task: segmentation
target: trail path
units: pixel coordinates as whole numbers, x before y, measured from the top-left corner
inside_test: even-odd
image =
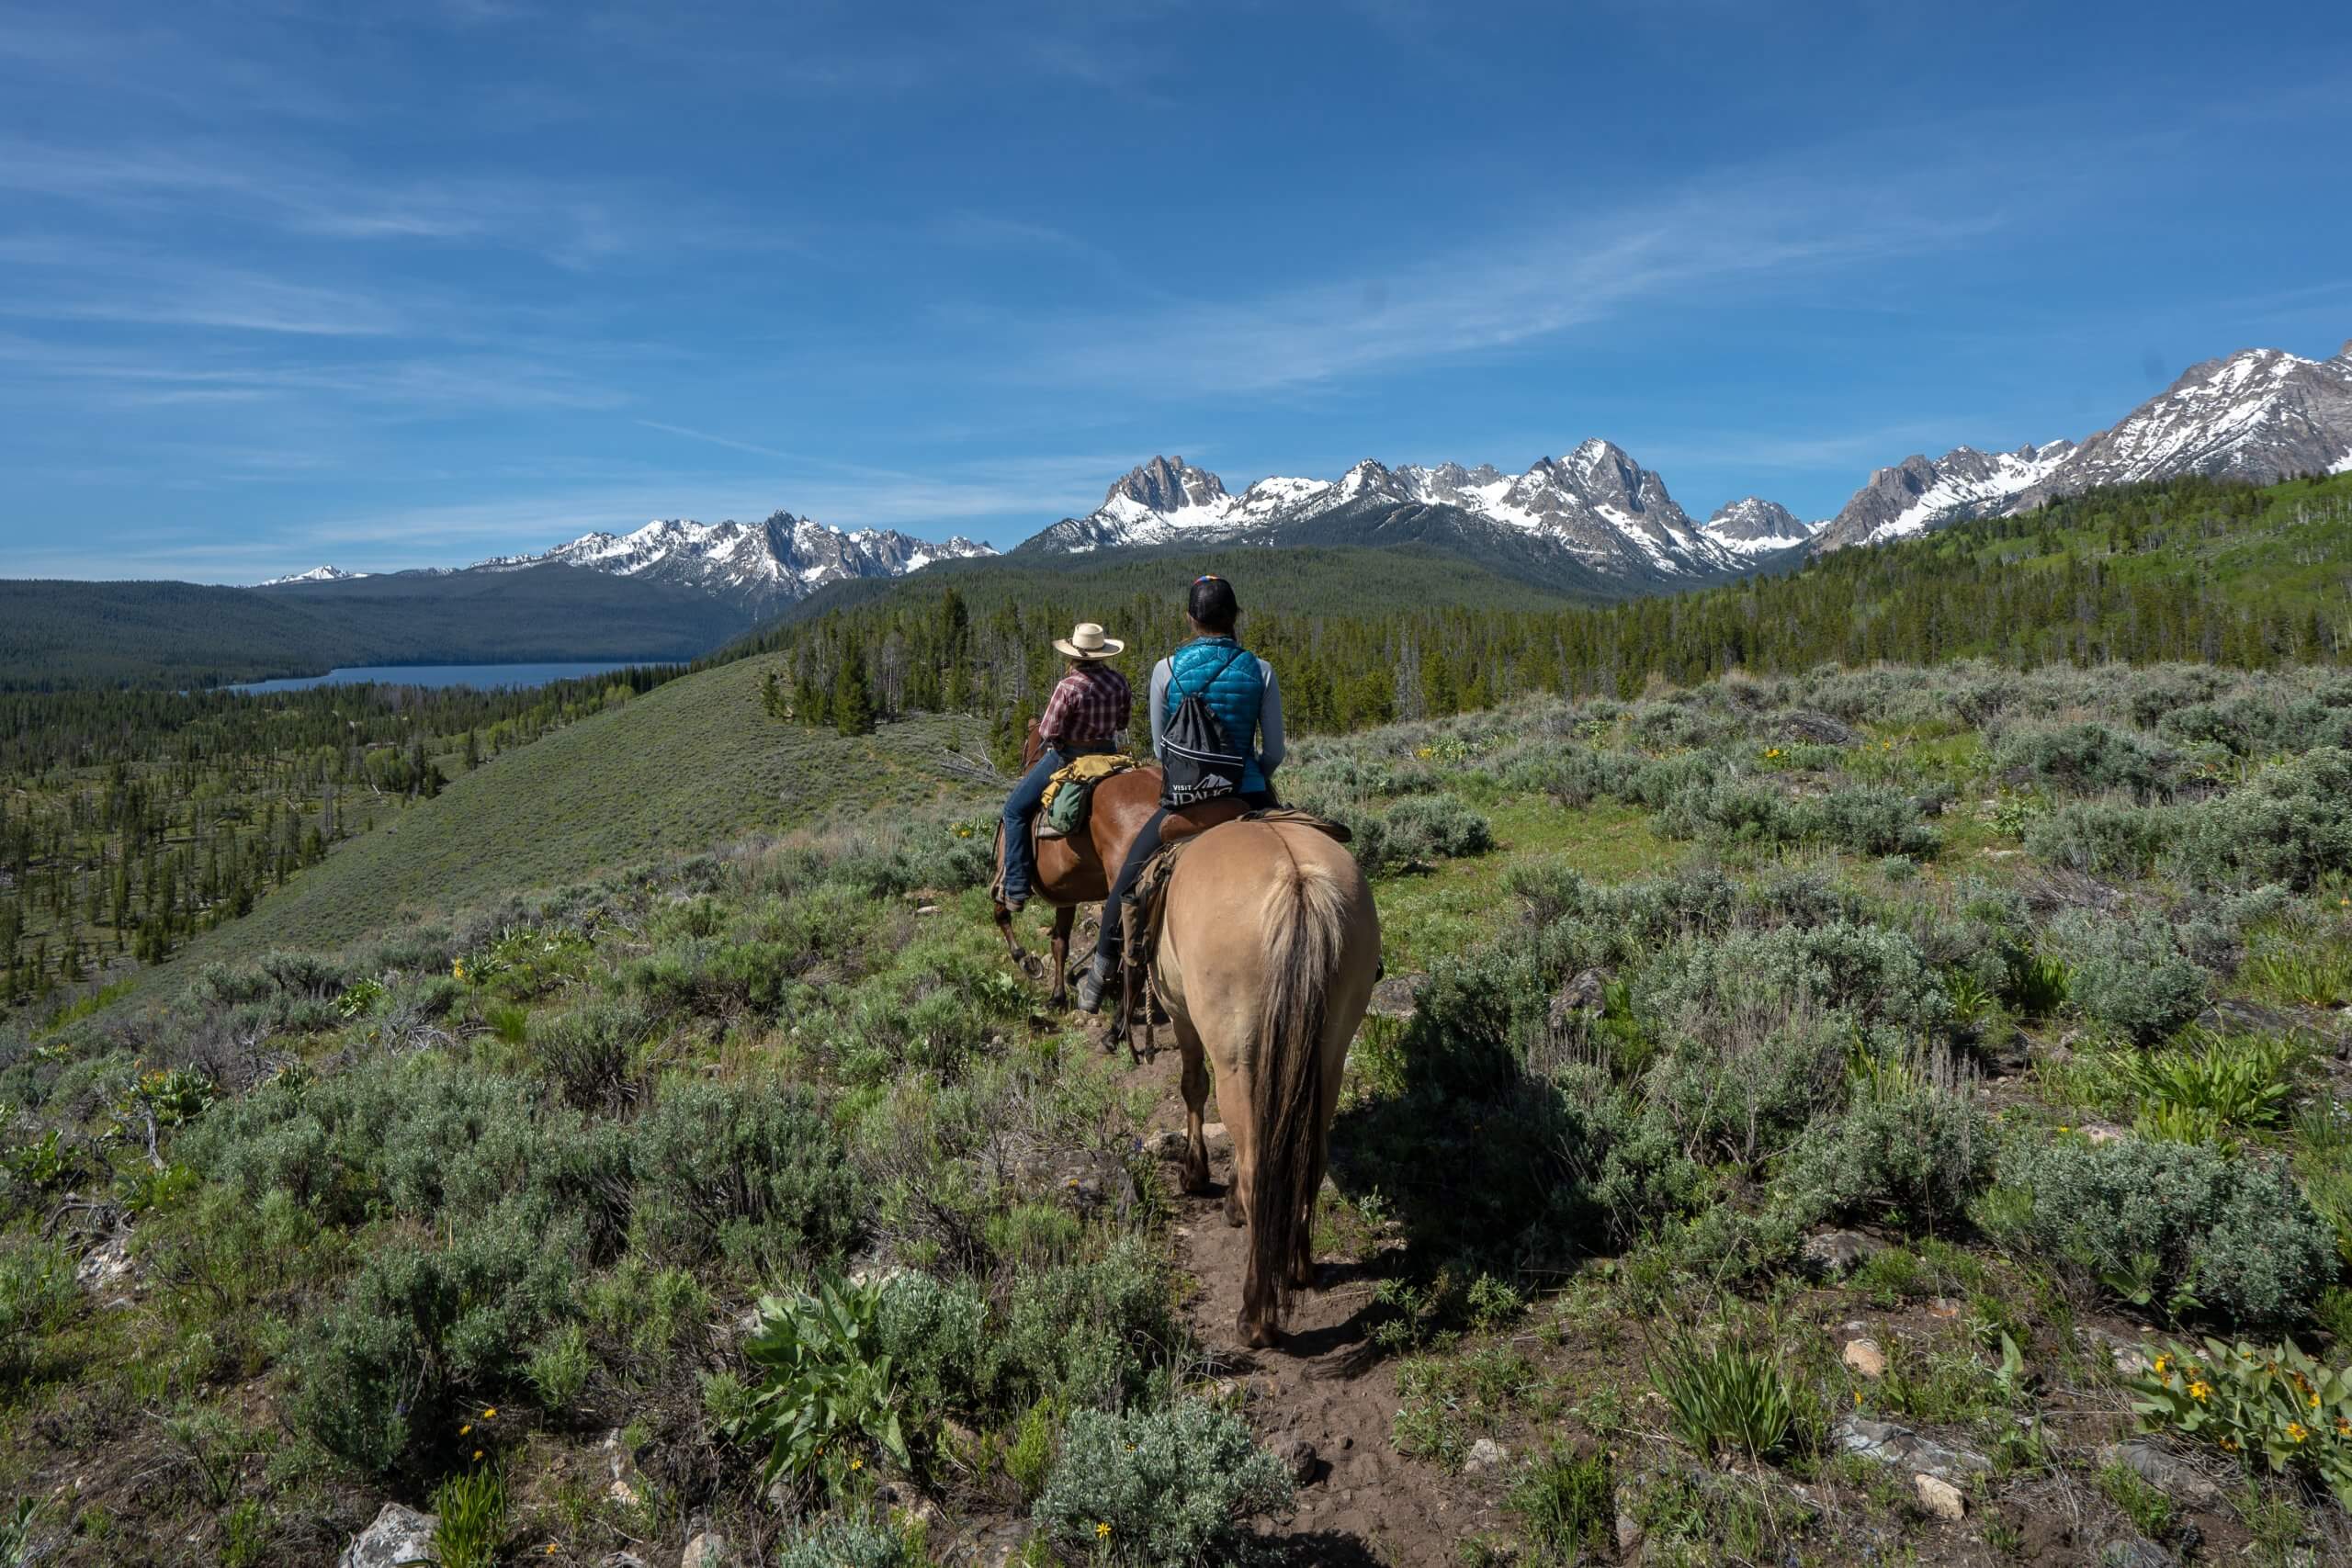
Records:
[[[1317,1458],[1292,1516],[1266,1532],[1288,1544],[1290,1561],[1302,1565],[1426,1568],[1459,1563],[1455,1547],[1465,1535],[1502,1529],[1503,1513],[1477,1477],[1456,1477],[1396,1452],[1390,1434],[1398,1402],[1393,1365],[1376,1352],[1369,1337],[1379,1273],[1337,1258],[1319,1258],[1317,1288],[1296,1294],[1284,1319],[1285,1342],[1273,1349],[1248,1350],[1236,1334],[1245,1259],[1245,1231],[1226,1223],[1221,1198],[1232,1170],[1229,1141],[1211,1136],[1213,1194],[1175,1198],[1177,1260],[1196,1283],[1182,1313],[1198,1341],[1247,1393],[1245,1410],[1261,1442],[1281,1455],[1297,1439],[1312,1445]],[[1164,1091],[1149,1120],[1153,1131],[1184,1128],[1174,1051],[1163,1048],[1154,1063],[1131,1070],[1137,1081],[1157,1081]],[[1168,1165],[1169,1191],[1177,1190],[1173,1165]]]

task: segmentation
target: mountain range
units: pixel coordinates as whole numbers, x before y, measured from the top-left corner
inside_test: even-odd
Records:
[[[1444,549],[1556,592],[1611,597],[1690,587],[1795,561],[1807,553],[1889,541],[1973,517],[2025,510],[2096,486],[2201,474],[2263,483],[2306,472],[2352,470],[2352,341],[2334,358],[2315,361],[2274,349],[2251,349],[2198,365],[2112,427],[2087,436],[1987,454],[1963,445],[1934,459],[1919,453],[1875,471],[1832,517],[1806,521],[1762,496],[1747,496],[1698,523],[1675,502],[1661,476],[1599,437],[1512,474],[1488,465],[1388,466],[1368,457],[1335,479],[1269,476],[1233,494],[1217,475],[1174,457],[1156,457],[1117,479],[1093,512],[1050,525],[1015,547],[1016,556],[1075,555],[1155,547],[1224,545],[1376,546],[1408,543]],[[657,520],[629,534],[591,533],[541,554],[493,558],[460,570],[492,574],[559,564],[702,592],[755,617],[771,615],[831,584],[902,576],[937,561],[994,556],[993,548],[956,536],[936,545],[893,530],[842,531],[780,510],[760,523]],[[263,586],[276,589],[352,582],[362,576],[326,566]]]

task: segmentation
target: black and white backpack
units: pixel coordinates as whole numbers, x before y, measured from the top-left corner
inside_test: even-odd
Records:
[[[1183,696],[1162,731],[1160,749],[1165,782],[1160,804],[1167,809],[1180,809],[1232,795],[1238,790],[1249,758],[1232,747],[1204,694],[1244,652],[1238,649],[1196,690]]]

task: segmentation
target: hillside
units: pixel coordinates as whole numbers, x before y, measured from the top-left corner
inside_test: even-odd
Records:
[[[428,1510],[481,1561],[943,1564],[1387,1563],[2018,1562],[2321,1563],[2351,1554],[2352,1144],[2340,1115],[2352,1005],[2352,685],[2335,671],[2013,670],[1976,663],[1733,680],[1631,702],[1550,700],[1300,745],[1285,787],[1349,824],[1379,903],[1388,978],[1348,1058],[1314,1257],[1279,1349],[1234,1344],[1240,1235],[1174,1181],[1177,1062],[1108,1055],[1006,965],[984,911],[985,841],[912,766],[812,835],[684,844],[666,829],[653,860],[548,897],[507,899],[490,861],[420,923],[340,914],[348,944],[285,928],[286,952],[197,970],[133,1029],[103,1016],[0,1038],[0,1494],[30,1500],[4,1528],[55,1564],[328,1562],[390,1504]],[[554,739],[604,737],[581,770],[628,745],[721,742],[758,712],[750,663],[683,681]],[[781,771],[854,778],[879,744],[812,732]],[[838,1390],[806,1438],[775,1431],[756,1396]],[[1223,1119],[1208,1129],[1216,1180],[1234,1176]]]
[[[0,688],[38,689],[95,684],[202,685],[325,671],[334,667],[413,663],[493,663],[606,660],[686,660],[707,652],[750,625],[748,613],[693,589],[550,565],[504,574],[409,573],[241,589],[170,582],[0,581]]]
[[[751,660],[688,675],[499,757],[338,850],[260,903],[254,913],[194,940],[166,973],[141,977],[141,992],[163,989],[209,961],[345,942],[383,929],[411,911],[489,905],[662,856],[691,856],[742,835],[808,823],[836,806],[891,799],[910,807],[988,795],[940,764],[950,745],[977,746],[979,732],[967,720],[937,719],[888,727],[844,753],[838,740],[774,723],[759,711],[763,663]]]

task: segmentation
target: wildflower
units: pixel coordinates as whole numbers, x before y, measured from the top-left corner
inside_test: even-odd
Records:
[[[475,1461],[480,1461],[483,1457],[484,1450],[478,1449],[473,1451],[471,1458]]]
[[[466,979],[466,970],[462,959],[454,959],[452,964],[452,972],[453,977],[461,982]]]
[[[2299,1444],[2308,1439],[2309,1432],[2300,1422],[2290,1422],[2286,1429],[2291,1440]]]
[[[2335,1419],[2334,1427],[2339,1436],[2352,1436],[2352,1420],[2340,1416]]]
[[[473,1429],[473,1424],[469,1422],[460,1427],[458,1435],[462,1437],[470,1434]]]
[[[2308,1406],[2315,1411],[2318,1407],[2321,1402],[2317,1393],[2313,1393],[2307,1396]]]
[[[482,1419],[494,1419],[498,1414],[497,1408],[493,1406],[485,1408],[482,1413]]]
[[[2153,1366],[2154,1371],[2160,1376],[2165,1373],[2170,1363],[2170,1357],[2165,1354],[2159,1354],[2154,1359]]]
[[[2240,1445],[2233,1438],[2223,1437],[2219,1439],[2219,1446],[2226,1451],[2236,1451]]]
[[[2210,1393],[2210,1385],[2203,1381],[2199,1380],[2189,1382],[2188,1391],[2193,1399],[2201,1402],[2206,1400]]]
[[[858,1458],[853,1458],[849,1467],[852,1472],[861,1471],[863,1467],[863,1460]]]
[[[1098,1521],[1095,1532],[1098,1539],[1107,1540],[1112,1535],[1112,1527],[1106,1522]]]

